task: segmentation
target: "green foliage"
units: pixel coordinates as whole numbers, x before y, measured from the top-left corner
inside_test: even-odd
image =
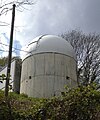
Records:
[[[5,119],[3,120],[8,120],[11,116],[12,118],[12,120],[21,120],[30,119],[34,119],[32,118],[36,115],[35,114],[39,108],[40,108],[43,103],[44,99],[32,98],[31,98],[24,94],[19,95],[14,93],[10,92],[8,97],[8,101],[7,102],[4,96],[4,92],[2,91],[0,91],[0,118]],[[10,103],[11,111],[11,115],[9,115],[9,111],[8,102]]]
[[[3,83],[4,80],[6,80],[6,78],[5,74],[1,74],[3,75],[0,75],[0,83]]]
[[[0,58],[0,66],[5,66],[7,63],[8,58],[6,57],[2,57],[4,58]]]
[[[60,120],[99,120],[100,118],[100,91],[98,91],[96,90],[96,86],[94,85],[89,85],[86,87],[82,86],[75,89],[69,89],[65,90],[68,92],[63,93],[63,95],[59,97],[55,97],[51,99],[47,100],[48,101],[44,104],[43,109],[47,111],[45,111],[46,113],[46,119],[49,120],[57,120],[55,119]]]
[[[83,86],[79,87],[75,89],[68,89],[70,88],[66,87],[66,92],[63,92],[61,96],[57,97],[53,97],[48,99],[46,99],[40,98],[42,99],[35,98],[31,98],[24,94],[19,95],[14,93],[9,93],[9,99],[11,107],[11,116],[13,120],[52,120],[100,120],[100,91],[97,91],[96,89],[96,85],[88,85],[87,87]],[[8,120],[10,116],[9,115],[9,109],[6,102],[2,91],[0,91],[0,118],[2,118],[6,120]]]
[[[6,81],[7,79],[7,78],[5,74],[1,74],[3,75],[0,75],[0,83],[3,83],[5,79]],[[9,90],[13,89],[12,88],[12,85],[9,84]],[[10,76],[11,77],[10,73],[8,77],[9,77],[9,80],[11,79]]]

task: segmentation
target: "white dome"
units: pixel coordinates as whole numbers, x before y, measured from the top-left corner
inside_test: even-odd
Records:
[[[28,51],[26,55],[25,55],[23,59],[24,59],[34,54],[43,53],[47,53],[51,52],[56,53],[60,53],[71,57],[75,59],[76,60],[75,52],[74,51],[71,45],[64,39],[60,37],[53,35],[45,35],[37,37],[30,42],[25,50],[26,51]]]

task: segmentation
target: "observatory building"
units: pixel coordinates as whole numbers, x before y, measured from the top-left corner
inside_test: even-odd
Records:
[[[44,35],[36,38],[31,42],[29,44],[25,50],[28,51],[26,55],[23,57],[22,66],[21,78],[20,87],[20,93],[24,93],[26,94],[30,97],[37,97],[39,98],[44,97],[48,98],[48,97],[60,95],[61,92],[64,91],[64,86],[66,85],[70,87],[75,87],[77,86],[76,67],[76,57],[73,49],[71,45],[64,39],[60,37],[53,35]]]

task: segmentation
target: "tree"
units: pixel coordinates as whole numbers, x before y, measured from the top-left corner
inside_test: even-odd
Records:
[[[99,83],[100,73],[100,67],[99,69],[100,63],[100,35],[94,34],[84,34],[83,32],[75,30],[70,31],[72,32],[65,33],[61,35],[64,38],[68,41],[70,42],[74,49],[76,54],[77,59],[77,63],[78,67],[77,70],[78,84],[88,85],[89,84],[93,82],[95,82]]]
[[[14,1],[9,0],[5,1],[6,0],[0,0],[0,16],[7,13],[8,11],[12,10],[12,5],[15,4],[16,4],[16,8],[17,7],[25,8],[22,6],[27,5],[32,5],[36,2],[33,2],[33,0],[12,0]]]
[[[8,57],[4,57],[0,58],[0,66],[4,67],[7,63]]]
[[[17,6],[15,7],[19,9],[18,10],[22,12],[25,8],[26,10],[25,6],[30,5],[28,6],[35,4],[35,0],[10,0],[4,1],[6,0],[0,0],[0,17],[3,15],[5,15],[10,11],[12,10],[12,5],[14,4]],[[0,21],[0,26],[7,26],[10,24],[5,22],[3,22],[5,21]]]

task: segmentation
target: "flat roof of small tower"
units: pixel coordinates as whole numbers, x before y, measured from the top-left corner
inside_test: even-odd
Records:
[[[27,53],[23,58],[23,60],[28,57],[34,54],[51,52],[55,53],[59,53],[64,54],[73,58],[76,60],[76,56],[74,51],[72,47],[69,42],[62,38],[54,35],[42,35],[38,37],[37,37],[30,42],[26,48],[25,51],[27,51]]]

